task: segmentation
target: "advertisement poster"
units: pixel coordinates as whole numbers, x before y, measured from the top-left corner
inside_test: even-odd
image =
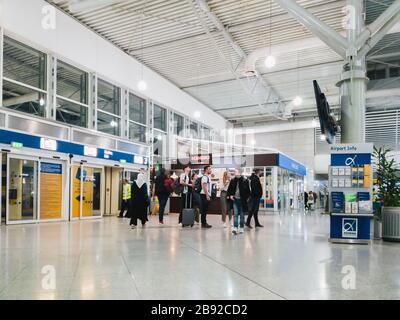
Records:
[[[80,166],[73,165],[72,170],[72,175],[73,179],[72,186],[72,217],[75,218],[79,218],[80,216],[80,203],[81,183],[81,170]]]
[[[40,178],[40,193],[41,197],[40,201],[41,205],[40,214],[40,218],[44,220],[55,219],[61,219],[62,215],[62,196],[63,192],[62,187],[62,164],[46,163],[41,163]]]

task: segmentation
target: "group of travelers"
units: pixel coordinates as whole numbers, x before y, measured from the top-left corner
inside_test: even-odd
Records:
[[[216,198],[217,192],[217,187],[212,181],[212,166],[205,166],[201,177],[192,171],[188,165],[175,181],[171,176],[169,171],[164,168],[160,169],[160,173],[155,179],[150,198],[144,176],[141,172],[131,186],[128,180],[123,180],[122,200],[121,211],[119,217],[131,217],[130,224],[134,230],[139,219],[144,227],[147,221],[150,202],[158,198],[159,207],[158,214],[159,225],[164,225],[164,216],[167,202],[173,192],[181,196],[181,211],[179,215],[179,223],[182,225],[184,209],[193,209],[195,213],[194,223],[201,223],[201,228],[208,229],[212,227],[207,221],[207,217],[210,202]],[[243,233],[245,226],[252,230],[251,221],[254,216],[255,227],[263,227],[260,223],[258,217],[259,207],[263,192],[260,180],[261,170],[256,169],[249,179],[243,175],[241,169],[236,169],[233,175],[228,171],[224,171],[220,193],[222,225],[225,229],[231,225],[233,234]],[[244,213],[248,213],[246,222]]]

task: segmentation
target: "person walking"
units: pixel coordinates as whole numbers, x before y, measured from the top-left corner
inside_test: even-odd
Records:
[[[308,206],[308,210],[310,211],[312,210],[312,206],[314,203],[314,196],[312,191],[309,191],[308,196],[308,200],[307,202]]]
[[[130,224],[133,230],[137,227],[137,220],[140,220],[143,228],[148,220],[147,217],[148,208],[150,203],[149,201],[148,190],[147,185],[145,181],[144,174],[140,173],[134,183],[132,188],[133,192],[131,210],[131,217]]]
[[[308,194],[305,190],[304,192],[304,206],[305,210],[306,210],[310,209],[308,207]]]
[[[122,189],[122,195],[121,210],[119,215],[119,219],[120,218],[126,217],[125,218],[129,217],[129,210],[131,206],[130,204],[131,200],[131,186],[128,180],[126,179],[123,180]],[[126,215],[124,216],[125,211],[126,211]]]
[[[231,180],[228,188],[227,195],[231,201],[233,205],[234,215],[234,226],[232,232],[235,236],[238,232],[240,233],[244,233],[244,226],[245,222],[244,213],[248,211],[248,207],[247,203],[249,196],[250,198],[249,182],[246,178],[242,176],[240,169],[235,169],[235,178]],[[240,218],[240,230],[239,227],[239,216]]]
[[[207,229],[213,227],[207,223],[207,214],[209,206],[209,202],[211,201],[212,187],[211,175],[212,171],[211,166],[210,167],[209,165],[204,167],[204,174],[202,178],[201,179],[201,186],[202,186],[200,194],[201,198],[201,227]]]
[[[229,217],[229,224],[231,223],[232,217],[232,211],[228,202],[227,193],[230,181],[229,172],[225,171],[223,175],[221,190],[220,199],[221,203],[222,219],[222,225],[225,229],[227,226],[226,220],[227,214]]]
[[[259,222],[258,215],[260,203],[263,193],[262,186],[260,181],[261,171],[260,169],[256,169],[250,178],[250,204],[251,206],[247,220],[246,225],[248,228],[252,229],[251,222],[252,217],[254,216],[255,223],[255,227],[263,227]]]
[[[159,176],[156,177],[153,190],[153,196],[152,194],[153,199],[154,199],[156,195],[159,201],[159,224],[164,224],[164,214],[167,202],[168,202],[169,197],[172,192],[172,187],[173,179],[169,177],[169,172],[166,171],[165,168],[161,168]]]
[[[184,168],[184,172],[180,175],[180,183],[183,188],[181,195],[181,208],[182,206],[179,216],[179,224],[183,223],[182,222],[182,213],[185,208],[191,208],[192,204],[191,194],[192,194],[191,190],[192,186],[192,182],[190,174],[191,173],[191,169],[188,165]]]

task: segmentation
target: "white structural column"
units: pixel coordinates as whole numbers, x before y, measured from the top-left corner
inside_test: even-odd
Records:
[[[341,124],[342,130],[341,137],[342,143],[348,143],[365,142],[365,119],[366,97],[366,84],[367,82],[365,57],[358,58],[357,51],[355,46],[364,26],[364,6],[362,0],[348,0],[347,38],[348,42],[348,62],[344,65],[340,81],[337,85],[340,89],[341,117]]]
[[[366,94],[366,69],[365,56],[397,23],[400,19],[400,0],[396,0],[372,23],[364,28],[364,0],[347,0],[346,13],[346,27],[347,39],[314,16],[302,7],[294,0],[275,0],[281,7],[285,9],[291,14],[303,25],[324,42],[334,51],[344,58],[345,62],[340,82],[337,84],[340,89],[342,114],[341,120],[342,136],[342,143],[353,143],[365,141],[365,116]]]

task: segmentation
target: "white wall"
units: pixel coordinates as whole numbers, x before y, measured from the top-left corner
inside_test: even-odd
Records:
[[[5,34],[44,51],[54,54],[65,60],[89,71],[94,71],[108,80],[136,91],[136,86],[141,77],[141,64],[137,61],[75,20],[61,11],[56,10],[56,28],[52,30],[45,30],[42,26],[43,15],[41,10],[49,4],[42,0],[0,0],[2,4],[2,22]],[[199,121],[212,128],[217,130],[225,128],[226,123],[225,119],[186,93],[164,78],[144,66],[144,79],[147,83],[148,87],[145,93],[147,97],[181,113],[193,118],[193,114],[197,110],[201,112],[202,117]]]
[[[314,128],[310,128],[304,129],[269,132],[260,132],[248,134],[244,136],[237,136],[234,142],[242,144],[249,145],[251,140],[256,140],[256,147],[272,148],[277,149],[303,164],[307,167],[307,177],[306,181],[307,185],[307,190],[313,190],[314,178],[314,145],[315,141],[314,136]],[[256,127],[251,129],[256,130]]]

